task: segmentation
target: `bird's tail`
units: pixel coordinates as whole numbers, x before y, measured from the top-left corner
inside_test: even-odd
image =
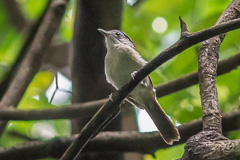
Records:
[[[160,133],[160,134],[163,139],[167,144],[172,145],[174,141],[179,141],[180,137],[178,130],[173,124],[164,111],[161,107],[159,103],[158,103],[157,100],[151,102],[153,102],[153,103],[149,105],[149,106],[145,108],[148,113],[154,122],[158,129]]]

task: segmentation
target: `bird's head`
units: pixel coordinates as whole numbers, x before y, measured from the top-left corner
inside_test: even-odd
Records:
[[[98,29],[98,31],[104,35],[106,42],[107,47],[110,47],[116,44],[120,44],[127,45],[135,49],[135,46],[130,38],[123,32],[119,30],[112,30],[106,31],[102,29]]]

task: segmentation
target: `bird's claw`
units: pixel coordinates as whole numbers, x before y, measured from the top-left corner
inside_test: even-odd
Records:
[[[139,83],[145,87],[147,87],[147,83],[142,81]]]
[[[154,87],[152,91],[155,93],[156,93],[156,89]]]
[[[112,102],[113,101],[112,96],[113,98],[112,92],[109,96],[109,98]]]
[[[134,78],[137,72],[138,71],[134,71],[131,73],[131,77],[134,81],[136,79]]]

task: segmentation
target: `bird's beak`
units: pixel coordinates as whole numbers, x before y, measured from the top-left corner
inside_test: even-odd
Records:
[[[109,35],[108,31],[106,31],[100,28],[98,28],[98,31],[104,35],[106,37],[110,36]]]

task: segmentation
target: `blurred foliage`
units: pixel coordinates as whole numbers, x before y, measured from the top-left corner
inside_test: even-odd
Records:
[[[22,12],[22,13],[26,19],[30,21],[34,21],[40,16],[48,2],[48,0],[34,1],[36,0],[17,0],[19,6]]]
[[[145,155],[145,160],[152,160],[157,159],[161,160],[159,159],[169,160],[173,160],[177,159],[182,156],[182,154],[184,151],[184,144],[180,144],[182,145],[175,146],[167,149],[163,149],[156,152],[154,156],[156,157],[154,158],[153,156],[149,155]]]
[[[137,49],[146,60],[150,60],[160,53],[161,51],[177,41],[180,35],[180,24],[178,18],[179,15],[187,24],[190,32],[195,32],[214,25],[214,24],[223,11],[231,1],[229,0],[210,0],[212,1],[204,0],[200,0],[188,1],[184,0],[178,1],[171,0],[167,1],[150,0],[148,1],[143,1],[138,5],[133,7],[129,5],[125,7],[123,18],[123,22],[122,29],[126,32],[136,45]],[[166,112],[181,123],[188,121],[194,118],[200,118],[201,114],[199,90],[197,85],[187,89],[165,97],[161,98],[160,101]],[[200,45],[199,44],[188,49],[159,68],[151,75],[154,84],[160,84],[177,78],[192,72],[197,71],[197,51]],[[229,105],[233,109],[237,109],[239,102],[238,98],[239,96],[239,70],[235,70],[228,74],[218,77],[217,81],[219,92],[220,105],[224,111],[229,111]],[[220,56],[220,60],[225,59],[239,52],[239,31],[234,31],[229,33],[228,33],[221,47]],[[164,33],[157,33],[152,28],[152,23],[156,17],[162,17],[167,21],[168,27]],[[231,76],[231,79],[227,78]]]
[[[20,138],[25,136],[31,139],[35,139],[48,140],[46,139],[62,136],[66,136],[70,135],[71,130],[70,121],[68,120],[43,120],[39,121],[27,121],[23,122],[19,121],[11,121],[8,123],[8,127],[3,136],[0,140],[0,146],[10,146],[15,145],[29,139]],[[19,109],[43,109],[59,107],[51,104],[49,102],[50,97],[46,97],[46,92],[48,88],[52,82],[55,75],[54,73],[49,72],[39,72],[34,78],[32,82],[29,86],[22,99],[18,106]],[[14,137],[17,140],[12,141],[8,140],[14,138],[13,134],[19,138]]]
[[[0,146],[12,146],[26,142],[30,140],[37,140],[35,139],[45,140],[61,136],[69,136],[71,132],[70,120],[42,120],[40,121],[9,121],[8,126],[0,140]],[[24,30],[23,33],[17,33],[17,31],[12,25],[5,9],[4,5],[2,1],[0,1],[0,32],[1,36],[0,41],[0,83],[4,77],[10,67],[14,62],[25,40],[29,30]],[[35,76],[33,80],[29,86],[22,99],[18,106],[19,109],[42,109],[60,107],[50,104],[49,101],[50,97],[47,96],[46,92],[51,84],[56,82],[53,81],[55,73],[48,71],[41,71]],[[54,43],[59,44],[71,41],[72,36],[75,11],[74,5],[75,1],[71,1],[64,16],[61,26],[54,38]],[[30,25],[25,27],[27,28],[38,20],[45,8],[47,4],[47,0],[38,1],[32,0],[17,0],[19,6],[24,16]],[[67,102],[70,100],[66,100],[66,104]]]
[[[133,6],[125,4],[124,8],[122,28],[129,36],[133,41],[144,59],[149,60],[153,58],[163,50],[177,41],[180,35],[180,30],[179,15],[187,24],[190,32],[198,31],[213,25],[231,0],[194,0],[190,1],[184,0],[170,0],[166,1],[152,0],[142,0],[138,5]],[[8,124],[8,128],[0,141],[0,146],[11,146],[30,140],[27,138],[44,140],[58,136],[65,136],[70,134],[71,127],[69,120],[45,120],[43,121],[29,121],[25,122],[11,121]],[[170,115],[174,122],[181,124],[201,117],[201,106],[199,92],[199,86],[196,85],[189,88],[161,98],[159,100],[165,111]],[[7,15],[6,10],[2,1],[0,3],[0,83],[9,69],[14,62],[17,55],[23,44],[28,33],[25,29],[21,34],[15,29]],[[188,49],[160,67],[155,71],[151,75],[154,84],[160,84],[175,79],[192,72],[197,71],[197,51],[200,45],[200,43]],[[18,107],[21,109],[38,109],[59,107],[50,104],[46,92],[53,80],[54,73],[45,71],[37,74],[28,89]],[[217,78],[218,93],[221,110],[225,112],[228,111],[238,110],[239,104],[240,70],[238,69]],[[53,41],[57,44],[71,41],[73,32],[73,27],[76,10],[75,0],[71,0],[61,25]],[[39,17],[47,4],[47,0],[36,1],[34,0],[17,0],[21,10],[29,25],[33,24]],[[240,45],[239,30],[228,33],[221,47],[220,54],[220,60],[225,59],[239,52]],[[157,159],[171,160],[180,157],[183,153],[183,145],[179,145],[168,149],[157,151],[156,154]],[[159,33],[153,30],[153,22],[159,16],[167,22],[166,31]],[[240,133],[238,131],[227,134],[231,138],[240,138]],[[148,155],[144,159],[149,160],[154,158]],[[40,126],[41,130],[36,130]],[[158,27],[162,28],[161,23]]]
[[[72,40],[73,28],[76,12],[76,4],[75,0],[71,0],[69,4],[65,13],[65,15],[61,24],[59,31],[59,33],[63,42],[70,42]]]

